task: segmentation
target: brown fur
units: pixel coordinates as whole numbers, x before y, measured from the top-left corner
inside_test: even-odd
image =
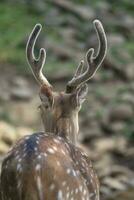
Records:
[[[40,92],[46,95],[48,98],[51,104],[53,104],[53,97],[52,88],[47,86],[46,84],[43,84],[40,89]]]
[[[98,191],[99,183],[90,161],[86,155],[80,149],[76,147],[67,140],[57,136],[51,136],[47,134],[42,133],[38,133],[31,136],[27,136],[18,142],[14,148],[10,151],[8,155],[5,159],[2,165],[1,182],[2,183],[1,187],[3,199],[1,200],[65,200],[69,200],[72,198],[75,200],[85,200],[89,199],[93,200],[97,200],[99,196]],[[33,144],[30,147],[30,141]],[[37,144],[37,140],[39,143]]]
[[[44,133],[38,133],[25,137],[17,143],[13,148],[6,156],[2,164],[2,168],[0,180],[1,188],[1,195],[0,199],[5,200],[99,200],[99,185],[97,177],[88,158],[80,149],[75,146],[77,139],[79,129],[78,124],[78,113],[85,98],[88,91],[86,82],[93,76],[105,57],[107,48],[107,42],[102,23],[95,19],[94,24],[98,35],[99,43],[99,50],[97,56],[94,56],[94,49],[89,49],[86,55],[88,66],[85,72],[83,70],[83,61],[80,63],[72,80],[68,82],[66,92],[53,92],[50,84],[42,72],[43,65],[45,61],[46,57],[45,49],[41,48],[39,59],[35,59],[33,55],[35,43],[42,26],[38,23],[33,30],[29,38],[26,50],[28,61],[32,68],[34,75],[38,82],[42,85],[40,90],[41,106],[40,105],[42,119],[45,130]]]

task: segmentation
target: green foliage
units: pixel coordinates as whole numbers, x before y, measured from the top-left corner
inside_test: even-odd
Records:
[[[25,52],[25,45],[26,41],[23,40],[27,38],[26,32],[27,33],[29,33],[35,24],[39,21],[40,21],[39,16],[33,15],[28,13],[28,10],[26,6],[17,4],[15,5],[7,3],[0,3],[0,24],[1,28],[0,35],[0,60],[1,64],[3,62],[12,63],[17,65],[17,69],[19,66],[22,70],[22,66],[26,65]]]
[[[1,27],[0,36],[0,62],[3,63],[10,63],[15,65],[13,66],[16,66],[17,71],[21,73],[28,73],[29,71],[27,65],[25,54],[25,50],[26,42],[28,35],[31,31],[35,24],[38,22],[43,24],[43,20],[44,18],[43,14],[39,15],[39,13],[33,12],[28,6],[21,4],[12,4],[5,2],[7,3],[0,3],[0,23]],[[55,42],[60,42],[61,45],[61,43],[63,39],[61,38],[55,28],[52,31],[50,26],[49,28],[45,30],[47,33],[49,40],[51,40]],[[46,67],[47,68],[51,71],[52,71],[54,64],[59,70],[59,68],[62,64],[57,63],[57,62],[56,58],[51,58],[50,61]],[[74,64],[69,62],[65,64],[72,66]],[[48,7],[49,9],[49,4]]]
[[[130,12],[132,14],[134,14],[133,10],[134,12],[134,2],[131,0],[117,0],[119,1],[115,0],[107,0],[108,2],[112,4],[113,10],[118,10],[116,9],[121,10],[122,10]]]
[[[34,6],[33,3],[34,1],[23,1],[26,3],[21,3],[21,1],[17,3],[10,3],[13,1],[6,1],[2,0],[0,4],[0,53],[0,63],[9,63],[13,64],[20,73],[29,73],[25,56],[25,49],[27,38],[33,27],[37,22],[39,22],[48,26],[45,30],[48,40],[54,44],[56,43],[65,45],[64,37],[59,34],[65,26],[69,26],[69,22],[70,18],[67,16],[72,15],[70,12],[60,11],[56,7],[58,13],[57,15],[60,22],[58,21],[59,24],[54,26],[50,23],[54,23],[54,18],[47,20],[49,13],[55,12],[55,8],[53,4],[48,1],[44,1],[44,5],[43,12],[39,12],[37,7],[37,13],[36,10],[36,3]],[[117,1],[113,0],[104,0],[101,2],[98,0],[76,0],[73,2],[81,6],[85,6],[87,5],[95,8],[102,3],[108,3],[111,7],[109,8],[113,11],[118,9],[120,10],[122,9],[128,12],[132,13],[133,5],[133,1],[129,0],[121,0]],[[75,35],[77,42],[82,44],[89,35],[89,27],[87,27],[87,21],[82,21],[76,17],[75,21],[78,30],[76,36]],[[117,63],[121,64],[125,63],[124,59],[118,54],[119,48],[115,47],[115,49],[111,47],[111,54],[114,58]],[[133,57],[134,47],[132,38],[128,38],[122,48],[125,48]],[[58,66],[63,64],[57,63],[57,58],[53,58],[49,57],[49,51],[47,59],[48,58],[49,62],[46,66],[47,70],[51,70],[54,68],[50,66]],[[119,32],[122,31],[117,29],[120,28],[113,24],[113,25],[109,24],[109,26],[107,25],[108,30],[112,32]],[[70,66],[72,71],[73,61],[68,60],[64,65]],[[107,75],[104,74],[104,79],[107,79]],[[81,26],[83,27],[81,31]]]
[[[92,0],[88,1],[88,0],[86,1],[91,5],[95,7],[103,3],[108,3],[110,5],[110,9],[113,11],[126,11],[132,14],[134,14],[134,2],[131,0],[101,0],[103,1],[97,0]]]
[[[125,127],[123,132],[126,137],[132,141],[133,140],[134,142],[134,125],[133,120],[132,120],[128,122]]]
[[[133,40],[129,40],[124,44],[124,49],[125,47],[133,58],[134,56],[134,44]]]

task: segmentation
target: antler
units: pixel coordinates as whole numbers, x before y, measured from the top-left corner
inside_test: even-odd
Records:
[[[32,32],[29,37],[29,39],[27,43],[26,50],[26,54],[28,62],[31,68],[34,75],[38,82],[42,85],[44,84],[49,87],[53,87],[51,85],[45,77],[42,72],[43,67],[46,59],[46,52],[44,48],[41,48],[40,50],[38,59],[35,58],[34,53],[34,49],[36,41],[42,28],[41,24],[36,24]]]
[[[86,82],[93,77],[97,70],[99,68],[103,61],[105,57],[107,49],[107,41],[105,32],[101,23],[99,20],[94,20],[93,24],[94,22],[95,30],[96,30],[99,42],[99,46],[98,51],[96,56],[94,56],[94,49],[92,48],[89,49],[86,55],[86,59],[88,64],[87,70],[85,72],[77,73],[78,70],[79,72],[81,67],[81,63],[78,67],[74,76],[71,81],[69,81],[67,85],[66,92],[69,93],[73,91],[75,89],[82,84]],[[83,66],[84,64],[83,59],[82,61],[81,60]]]

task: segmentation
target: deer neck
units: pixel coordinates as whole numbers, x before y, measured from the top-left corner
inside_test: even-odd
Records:
[[[75,116],[69,117],[61,117],[58,121],[56,125],[54,130],[55,134],[57,134],[62,137],[65,138],[66,138],[72,142],[74,144],[76,144],[77,140],[79,127],[78,126],[78,114],[77,116],[73,117]]]
[[[47,115],[44,116],[44,114],[42,111],[42,120],[45,131],[46,132],[48,132],[53,135],[57,135],[69,140],[70,141],[74,144],[76,144],[78,135],[79,128],[78,121],[78,113],[74,113],[71,117],[67,117],[63,116],[59,117],[58,120],[52,119],[51,116]]]

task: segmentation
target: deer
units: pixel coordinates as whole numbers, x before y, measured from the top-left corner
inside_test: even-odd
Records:
[[[79,130],[78,119],[78,114],[85,99],[88,92],[88,87],[87,83],[95,74],[97,70],[101,65],[106,55],[107,47],[107,41],[105,32],[102,23],[96,19],[93,22],[98,37],[99,45],[97,54],[94,53],[94,48],[89,49],[86,54],[87,67],[85,67],[85,61],[81,60],[72,79],[67,83],[65,91],[60,92],[56,92],[45,76],[42,70],[46,59],[46,52],[44,48],[40,48],[39,57],[35,59],[34,50],[36,41],[42,28],[41,24],[36,24],[31,34],[27,43],[26,52],[28,64],[29,64],[36,79],[40,86],[39,95],[41,102],[39,107],[44,128],[44,132],[36,132],[31,135],[27,135],[20,139],[18,141],[9,151],[3,160],[0,179],[1,189],[1,199],[4,200],[99,200],[99,183],[97,175],[87,154],[77,144]]]

